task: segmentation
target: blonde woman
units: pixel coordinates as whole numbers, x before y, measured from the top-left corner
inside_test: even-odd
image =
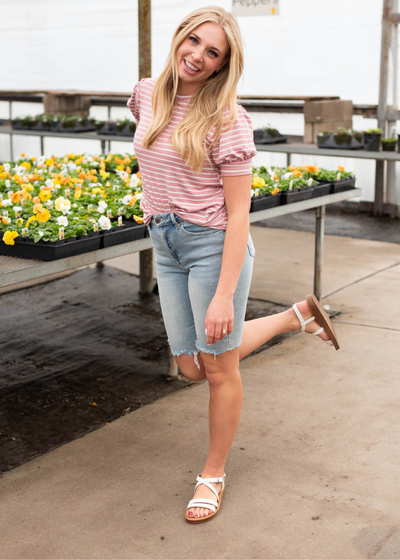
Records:
[[[240,419],[242,403],[242,384],[239,369],[239,361],[275,335],[293,330],[306,330],[339,348],[332,324],[313,295],[287,311],[276,315],[244,322],[255,252],[249,229],[252,157],[256,155],[250,117],[236,101],[237,85],[243,70],[243,51],[239,27],[235,17],[220,7],[207,7],[194,11],[180,23],[175,33],[165,68],[158,79],[143,79],[135,86],[128,104],[138,124],[134,140],[134,149],[140,166],[143,188],[141,206],[155,252],[159,293],[163,317],[171,350],[182,373],[192,381],[208,380],[210,393],[209,410],[210,447],[202,473],[197,476],[194,496],[187,506],[184,518],[192,524],[213,519],[219,509],[225,486],[225,463]]]

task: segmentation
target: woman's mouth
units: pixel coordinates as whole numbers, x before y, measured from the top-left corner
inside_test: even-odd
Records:
[[[189,74],[195,74],[199,72],[200,70],[198,69],[190,63],[188,63],[185,59],[183,60],[185,69]]]

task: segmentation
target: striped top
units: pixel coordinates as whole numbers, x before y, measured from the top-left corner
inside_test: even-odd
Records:
[[[140,206],[144,214],[144,224],[149,225],[152,215],[173,212],[185,220],[198,224],[220,229],[227,229],[227,215],[222,180],[222,176],[238,176],[252,174],[252,159],[256,154],[253,138],[253,129],[251,120],[244,108],[237,104],[237,119],[231,129],[222,133],[220,139],[211,153],[211,162],[205,161],[203,170],[196,174],[185,163],[181,157],[172,147],[170,137],[173,130],[183,118],[185,108],[191,96],[178,96],[171,122],[159,137],[154,145],[148,149],[141,148],[141,143],[152,117],[151,95],[156,82],[154,78],[145,78],[135,85],[132,95],[126,103],[138,123],[133,143],[140,168],[143,190]]]

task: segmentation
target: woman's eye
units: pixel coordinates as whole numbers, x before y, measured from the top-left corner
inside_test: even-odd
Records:
[[[209,51],[214,57],[217,56],[219,55],[214,51]]]
[[[191,40],[195,42],[197,42],[197,39],[194,37],[190,37],[190,41]]]

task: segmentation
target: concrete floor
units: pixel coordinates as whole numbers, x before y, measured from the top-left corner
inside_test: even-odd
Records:
[[[400,391],[399,361],[400,353],[400,246],[395,244],[327,236],[324,255],[323,302],[342,312],[334,322],[342,349],[338,352],[303,333],[241,362],[244,396],[242,418],[226,464],[227,484],[220,513],[212,521],[192,527],[183,519],[186,506],[193,493],[196,475],[201,472],[208,449],[208,385],[202,382],[165,397],[5,474],[0,480],[0,557],[11,559],[97,558],[298,559],[400,558],[400,431],[398,395]],[[250,296],[291,304],[312,291],[312,268],[314,237],[311,233],[251,227],[257,253]],[[137,271],[137,255],[107,263]]]

